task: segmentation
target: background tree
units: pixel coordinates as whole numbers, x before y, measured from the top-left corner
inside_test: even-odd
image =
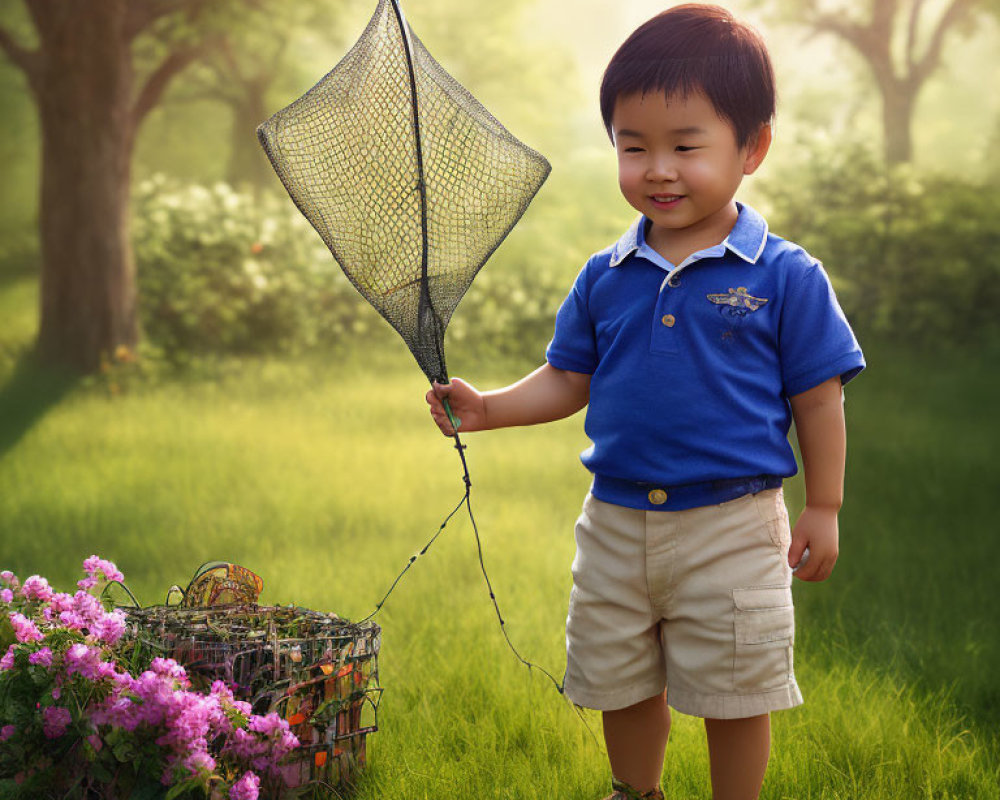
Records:
[[[212,47],[204,49],[195,64],[179,79],[165,104],[206,101],[224,106],[230,114],[230,131],[225,181],[234,186],[250,186],[256,194],[274,180],[273,172],[255,136],[255,128],[281,105],[301,92],[301,87],[319,76],[305,74],[300,51],[302,39],[311,31],[321,30],[338,44],[348,44],[342,25],[346,3],[342,0],[310,0],[289,5],[275,0],[258,0],[242,20],[239,33],[227,32],[220,35]]]
[[[875,81],[880,96],[885,160],[889,165],[910,162],[913,156],[912,127],[915,105],[922,88],[941,64],[943,47],[950,33],[970,33],[974,12],[986,6],[985,0],[947,0],[944,10],[934,14],[941,5],[919,0],[864,0],[864,10],[852,10],[840,6],[832,7],[817,0],[796,0],[781,5],[785,16],[818,32],[832,34],[848,44],[864,61]]]
[[[40,323],[36,349],[44,360],[91,372],[99,366],[102,353],[112,353],[118,346],[135,347],[138,335],[135,269],[130,239],[128,209],[132,153],[139,128],[173,79],[199,55],[213,26],[207,23],[209,4],[204,0],[90,0],[80,3],[57,0],[23,0],[33,31],[20,35],[0,26],[0,50],[24,73],[37,110],[42,143],[39,223],[41,260]],[[158,58],[141,74],[136,62],[137,43],[145,41],[147,54]],[[210,13],[219,14],[223,4],[214,4]]]

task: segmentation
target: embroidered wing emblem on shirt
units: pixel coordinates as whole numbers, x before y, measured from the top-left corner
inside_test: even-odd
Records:
[[[708,300],[717,305],[726,307],[725,310],[732,314],[742,316],[759,309],[768,302],[768,298],[760,298],[749,294],[746,287],[730,288],[727,293],[707,294]]]

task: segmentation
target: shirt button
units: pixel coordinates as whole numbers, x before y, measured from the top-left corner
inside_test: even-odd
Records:
[[[648,498],[651,504],[658,505],[662,505],[667,501],[668,497],[667,492],[661,489],[656,489],[649,492]]]
[[[676,320],[673,314],[668,314],[663,316],[661,320],[663,325],[670,327],[674,327]]]

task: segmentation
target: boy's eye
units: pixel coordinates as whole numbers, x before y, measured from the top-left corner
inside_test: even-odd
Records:
[[[680,152],[687,152],[696,150],[701,148],[694,146],[676,146],[676,150]]]
[[[642,148],[635,146],[630,147],[626,147],[623,152],[630,153],[643,152]]]

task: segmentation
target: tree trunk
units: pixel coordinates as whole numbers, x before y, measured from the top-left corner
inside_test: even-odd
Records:
[[[916,92],[900,82],[892,89],[882,88],[882,110],[885,160],[889,166],[910,162],[913,156],[912,147],[912,121]]]
[[[227,172],[227,179],[232,185],[249,184],[256,196],[262,188],[268,185],[273,176],[269,162],[255,135],[256,127],[269,116],[265,109],[264,86],[248,82],[241,93],[242,102],[233,104],[233,118],[231,135],[230,156]]]
[[[41,310],[38,350],[42,358],[89,373],[99,367],[102,354],[112,355],[120,345],[133,349],[138,339],[136,279],[129,220],[130,165],[134,135],[132,115],[133,68],[129,41],[124,31],[126,2],[122,0],[62,4],[39,28],[44,58],[34,89],[39,110],[42,139],[42,179],[40,205],[41,271]]]

